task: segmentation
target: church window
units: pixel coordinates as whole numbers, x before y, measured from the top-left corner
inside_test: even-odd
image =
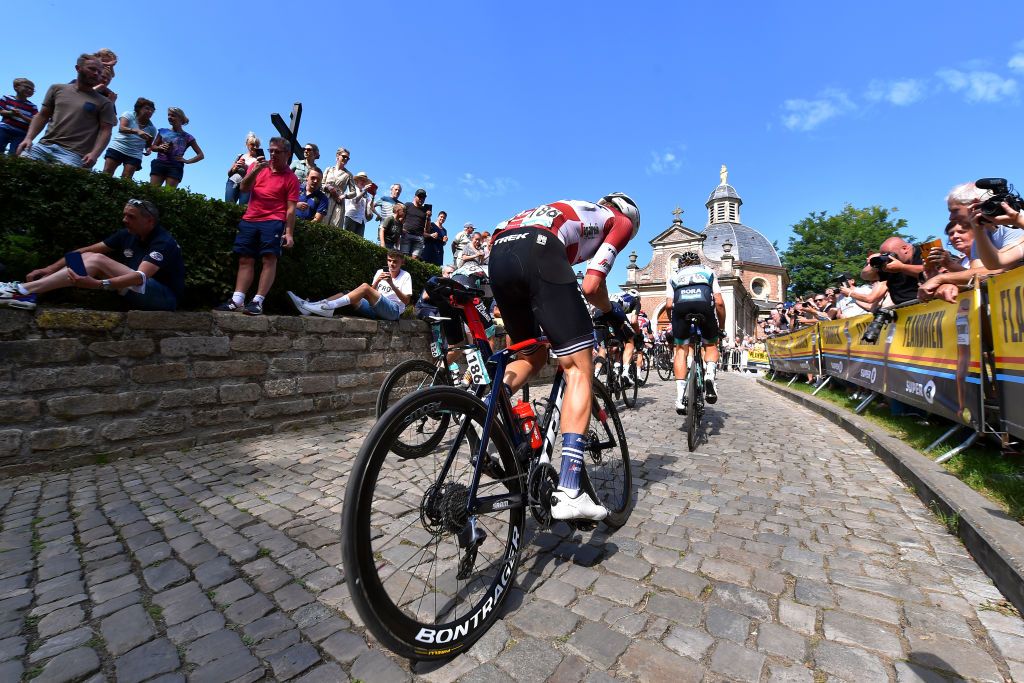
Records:
[[[758,278],[751,281],[751,291],[754,296],[758,298],[766,298],[769,292],[768,284],[764,279]]]

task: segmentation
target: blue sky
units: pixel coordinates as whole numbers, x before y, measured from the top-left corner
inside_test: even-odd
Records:
[[[983,176],[1004,176],[1024,187],[1024,151],[1019,143],[1024,80],[1024,2],[998,2],[972,8],[953,2],[884,2],[578,3],[312,3],[307,6],[265,2],[89,6],[63,1],[19,4],[5,9],[6,25],[24,27],[5,34],[0,80],[6,93],[16,75],[34,79],[39,103],[48,84],[71,79],[77,53],[109,46],[121,57],[113,85],[121,112],[142,95],[156,100],[160,124],[169,105],[183,107],[207,159],[187,167],[183,186],[220,198],[227,170],[249,129],[269,138],[271,111],[286,116],[294,100],[305,105],[300,140],[318,143],[328,164],[340,144],[351,149],[350,171],[365,170],[383,189],[396,180],[404,185],[403,199],[425,186],[436,211],[446,209],[455,228],[468,220],[485,229],[524,208],[563,198],[595,199],[612,190],[630,193],[642,208],[643,225],[635,246],[642,266],[651,255],[647,241],[671,224],[673,207],[682,206],[686,225],[700,230],[706,222],[704,204],[724,162],[743,201],[742,220],[785,247],[791,226],[812,211],[838,212],[845,203],[898,207],[914,235],[938,234],[945,223],[944,195],[953,184]],[[627,258],[619,259],[611,281],[623,282]]]

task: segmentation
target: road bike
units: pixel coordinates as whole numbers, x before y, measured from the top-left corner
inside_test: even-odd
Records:
[[[702,344],[701,325],[704,321],[704,315],[697,313],[689,313],[685,315],[685,320],[690,329],[690,333],[687,343],[690,347],[690,363],[687,376],[686,394],[684,400],[686,411],[684,423],[687,434],[687,442],[688,448],[691,452],[695,449],[698,438],[705,406],[704,369],[704,362],[702,352]]]
[[[607,388],[610,395],[615,399],[621,397],[626,407],[630,408],[635,407],[638,393],[638,384],[635,366],[632,362],[627,370],[630,381],[628,386],[623,382],[617,364],[620,368],[624,350],[624,344],[616,335],[610,324],[599,316],[594,322],[595,326],[604,329],[604,338],[602,344],[605,348],[606,356],[597,356],[594,360],[594,376],[600,380]]]
[[[640,388],[646,386],[650,372],[650,360],[647,342],[641,335],[635,336],[635,352],[632,361],[635,367],[637,382]]]
[[[655,344],[652,354],[652,362],[656,369],[659,378],[663,381],[667,381],[672,378],[674,374],[673,355],[672,347],[665,343],[660,342]]]
[[[538,415],[529,402],[513,405],[503,380],[505,368],[518,351],[546,352],[544,337],[519,343],[491,355],[488,346],[479,343],[490,390],[484,398],[453,387],[435,386],[408,395],[389,408],[368,434],[353,464],[346,491],[342,519],[342,557],[352,602],[366,627],[382,644],[401,656],[416,660],[447,659],[466,650],[493,624],[513,586],[526,539],[527,513],[541,529],[552,525],[551,498],[558,485],[558,473],[552,463],[566,381],[560,367]],[[595,380],[580,488],[610,510],[604,524],[612,530],[626,523],[634,502],[627,441],[613,401],[602,385]],[[425,415],[445,429],[430,451],[404,458],[393,447],[420,437],[407,435]],[[465,302],[475,292],[449,280],[452,301]],[[594,528],[597,523],[579,519],[569,526],[581,530]]]

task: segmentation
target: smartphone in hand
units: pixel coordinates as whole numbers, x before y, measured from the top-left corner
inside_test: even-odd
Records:
[[[261,148],[259,148],[253,151],[253,155],[256,159],[261,157],[265,159],[267,158],[265,150]]]
[[[81,253],[77,251],[73,251],[65,254],[65,264],[76,274],[83,277],[88,276]]]

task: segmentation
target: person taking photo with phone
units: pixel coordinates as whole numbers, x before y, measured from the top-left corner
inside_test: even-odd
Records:
[[[124,227],[100,242],[73,251],[48,266],[28,272],[25,282],[0,283],[0,306],[30,310],[36,308],[36,295],[62,288],[98,289],[120,294],[129,309],[174,311],[184,291],[185,267],[180,247],[172,235],[159,224],[159,210],[148,200],[130,199],[124,207],[122,221]]]

